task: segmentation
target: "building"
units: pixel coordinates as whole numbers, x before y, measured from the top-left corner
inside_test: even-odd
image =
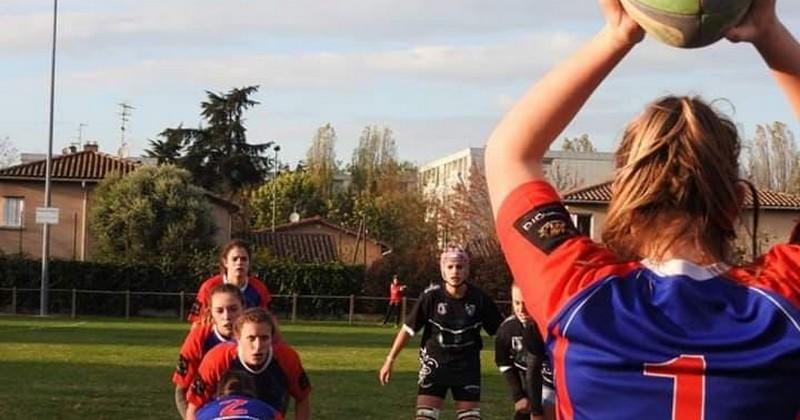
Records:
[[[274,232],[269,229],[255,232],[247,236],[256,250],[261,247],[267,247],[276,257],[303,262],[330,262],[337,261],[349,265],[362,265],[370,266],[384,255],[392,251],[389,245],[385,243],[332,223],[318,216],[276,226]]]
[[[603,152],[586,152],[554,151],[550,150],[544,155],[543,166],[547,175],[556,186],[564,184],[566,190],[577,188],[598,180],[606,180],[611,179],[613,171],[613,153]],[[420,185],[424,194],[429,197],[437,198],[446,204],[448,195],[452,193],[455,186],[463,182],[469,189],[470,172],[474,166],[480,175],[484,175],[484,148],[478,148],[472,147],[435,160],[421,166],[419,170]]]
[[[762,245],[766,247],[778,242],[785,242],[794,226],[800,219],[800,195],[761,190],[758,192],[759,202],[759,235],[762,239]],[[602,227],[605,222],[608,204],[611,199],[611,181],[588,186],[568,193],[564,196],[563,200],[571,214],[578,230],[599,242],[601,238]],[[753,214],[752,196],[748,193],[745,199],[745,210],[741,217],[742,223],[737,229],[737,236],[743,240],[750,237]]]
[[[96,144],[88,144],[80,151],[66,150],[66,153],[51,160],[51,207],[59,208],[59,223],[50,227],[50,255],[55,258],[65,259],[90,260],[94,240],[88,228],[88,215],[92,206],[94,189],[111,171],[127,174],[139,167],[138,163],[98,152]],[[36,208],[44,206],[45,172],[46,161],[38,160],[0,169],[0,251],[7,253],[23,253],[38,259],[42,254],[42,225],[36,223]],[[206,194],[212,209],[212,217],[218,228],[214,242],[220,245],[230,240],[232,215],[239,210],[235,204],[207,192]]]

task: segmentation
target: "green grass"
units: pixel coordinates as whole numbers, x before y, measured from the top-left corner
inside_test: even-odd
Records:
[[[188,328],[186,323],[145,320],[129,321],[91,318],[74,320],[62,318],[0,317],[0,412],[4,419],[56,418],[67,419],[177,419],[170,379],[179,348]],[[284,338],[299,351],[313,386],[312,405],[315,419],[407,419],[412,417],[415,402],[418,340],[412,341],[399,357],[391,384],[382,388],[377,381],[377,373],[397,330],[372,326],[352,326],[329,323],[282,324]],[[483,368],[482,410],[486,420],[511,418],[511,407],[503,379],[494,367],[491,340],[485,338],[486,348],[482,354]],[[452,403],[448,400],[441,419],[454,418]]]

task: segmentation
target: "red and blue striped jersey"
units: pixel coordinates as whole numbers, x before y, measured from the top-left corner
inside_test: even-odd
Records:
[[[283,420],[283,416],[270,405],[257,399],[243,396],[225,396],[212,401],[200,408],[196,416],[196,420]]]
[[[700,266],[679,259],[659,263],[619,261],[611,251],[578,234],[553,187],[542,181],[533,181],[518,187],[506,198],[497,216],[497,227],[502,248],[517,284],[522,290],[527,309],[539,324],[553,360],[559,419],[652,419],[657,420],[778,419],[795,420],[800,413],[800,245],[777,245],[750,267]]]

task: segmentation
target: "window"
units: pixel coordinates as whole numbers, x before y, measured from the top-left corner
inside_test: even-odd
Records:
[[[3,211],[2,226],[9,227],[22,227],[24,204],[24,199],[21,197],[3,197]]]
[[[592,237],[592,214],[571,214],[572,221],[579,232],[583,235],[590,237]]]

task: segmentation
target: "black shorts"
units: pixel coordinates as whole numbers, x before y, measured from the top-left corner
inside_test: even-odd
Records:
[[[433,383],[424,388],[421,384],[418,388],[418,395],[424,395],[438,397],[445,400],[448,390],[450,388],[454,401],[462,401],[479,402],[481,394],[480,389],[480,383],[472,385],[444,385]]]
[[[441,361],[434,356],[427,353],[424,348],[420,350],[420,368],[418,384],[418,395],[429,395],[445,399],[448,388],[452,392],[454,401],[480,401],[481,378],[480,373],[480,355],[477,351],[455,357],[449,357]]]

